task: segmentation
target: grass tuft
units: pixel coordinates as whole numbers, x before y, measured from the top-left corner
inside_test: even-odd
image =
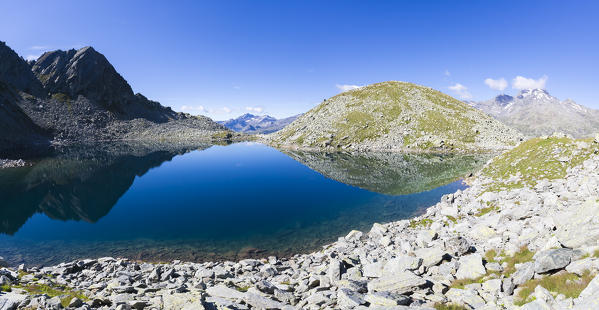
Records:
[[[434,305],[434,309],[439,310],[466,310],[471,309],[464,306],[459,305],[455,304],[447,304],[437,303]]]
[[[566,298],[577,298],[582,291],[586,288],[593,277],[589,271],[585,271],[581,277],[573,273],[563,272],[551,275],[549,275],[539,279],[532,279],[521,285],[520,290],[514,301],[516,305],[522,306],[526,303],[531,301],[531,296],[538,285],[539,285],[556,295],[558,294],[562,294],[566,296]]]

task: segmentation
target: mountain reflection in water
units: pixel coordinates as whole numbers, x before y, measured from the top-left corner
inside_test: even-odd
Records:
[[[85,257],[118,256],[149,260],[183,259],[192,261],[262,257],[268,255],[284,256],[317,249],[353,229],[368,229],[375,222],[386,222],[412,217],[439,200],[441,196],[466,187],[458,179],[478,169],[489,157],[437,155],[410,155],[394,153],[372,153],[364,154],[279,151],[257,143],[241,143],[225,146],[122,143],[107,143],[100,145],[83,145],[55,148],[49,155],[31,160],[32,166],[0,170],[0,253],[9,263],[48,264]]]

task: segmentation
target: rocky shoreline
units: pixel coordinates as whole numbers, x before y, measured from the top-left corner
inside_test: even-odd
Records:
[[[495,158],[470,180],[470,188],[446,196],[423,215],[414,219],[374,225],[369,232],[353,231],[317,252],[284,259],[273,257],[258,260],[248,259],[237,262],[188,263],[177,261],[161,264],[152,264],[124,259],[108,258],[81,260],[43,268],[0,268],[0,309],[219,309],[596,309],[599,305],[599,139],[577,140],[556,136],[531,140]]]

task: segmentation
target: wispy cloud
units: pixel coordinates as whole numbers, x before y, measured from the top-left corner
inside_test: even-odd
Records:
[[[548,76],[544,75],[538,79],[528,78],[520,76],[517,76],[513,79],[512,84],[512,88],[517,89],[534,89],[536,88],[545,89],[545,86],[548,79]]]
[[[451,76],[451,75],[450,71],[446,70],[445,69],[444,75],[447,77]]]
[[[208,112],[208,111],[204,106],[200,105],[194,106],[184,105],[180,107],[183,112],[193,113]]]
[[[448,88],[456,93],[462,99],[471,99],[472,97],[471,93],[469,92],[467,87],[459,83],[454,84],[456,85],[450,86]]]
[[[264,112],[262,111],[265,110],[261,107],[249,107],[249,106],[245,108],[248,111],[258,113]]]
[[[40,45],[35,45],[28,48],[31,50],[46,50],[50,49],[50,46]]]
[[[241,87],[237,85],[235,85],[234,84],[233,89],[237,90],[241,89]]]
[[[488,78],[484,80],[484,82],[485,84],[492,89],[502,91],[507,88],[508,84],[506,80],[504,78],[496,79]]]
[[[339,90],[343,92],[356,89],[363,87],[359,85],[337,84],[336,84],[336,86]]]
[[[221,110],[228,114],[232,112],[232,108],[231,110],[230,108],[225,106],[226,107],[221,108],[223,109]]]

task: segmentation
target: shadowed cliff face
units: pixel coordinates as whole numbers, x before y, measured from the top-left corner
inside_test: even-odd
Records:
[[[55,151],[54,157],[34,161],[33,166],[17,168],[0,169],[0,233],[13,234],[35,213],[43,213],[51,218],[61,220],[81,220],[94,223],[106,215],[133,183],[136,176],[142,176],[150,169],[170,160],[175,156],[197,148],[184,146],[178,147],[166,147],[108,144],[99,149],[88,145]],[[200,145],[198,149],[207,149],[208,145]]]
[[[371,191],[389,195],[404,195],[426,191],[449,183],[465,176],[479,169],[489,159],[491,155],[446,155],[424,154],[420,155],[385,152],[353,153],[344,153],[338,152],[334,153],[291,151],[282,151],[299,162],[320,173],[326,177],[347,184]]]

